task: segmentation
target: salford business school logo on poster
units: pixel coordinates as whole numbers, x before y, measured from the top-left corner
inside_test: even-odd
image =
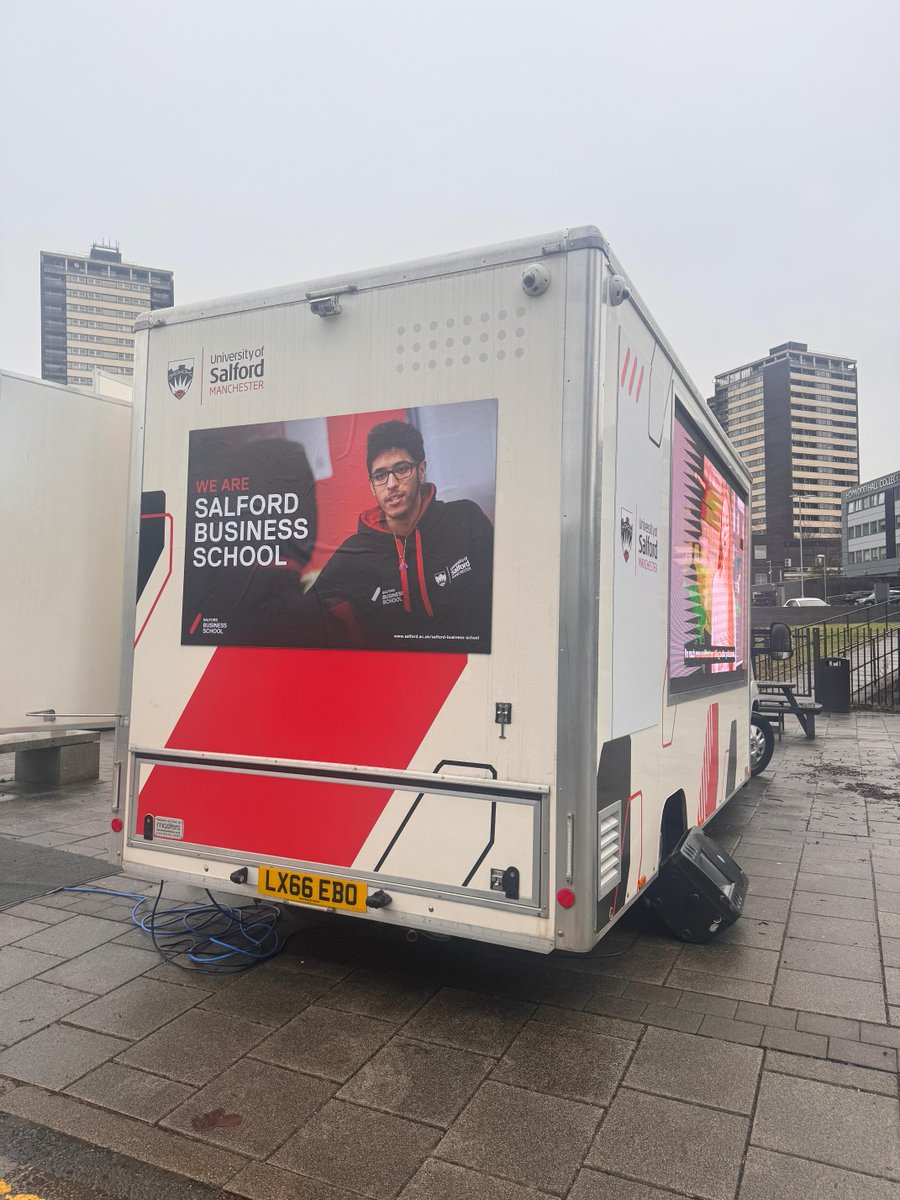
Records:
[[[168,362],[167,380],[170,391],[176,399],[182,399],[190,389],[194,375],[194,358],[188,358]]]

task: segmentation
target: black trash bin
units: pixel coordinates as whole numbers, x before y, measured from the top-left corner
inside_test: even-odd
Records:
[[[815,700],[822,705],[824,711],[834,713],[848,713],[850,709],[850,660],[846,658],[827,657],[817,660],[815,666]]]

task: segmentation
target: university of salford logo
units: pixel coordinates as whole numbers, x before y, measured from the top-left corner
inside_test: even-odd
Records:
[[[169,389],[177,400],[183,398],[189,389],[193,380],[194,372],[194,358],[169,361],[167,378]]]
[[[442,587],[446,586],[447,582],[447,574],[446,570],[442,570],[435,573],[434,577],[437,584]]]
[[[633,527],[632,514],[627,510],[622,509],[620,523],[620,537],[623,556],[625,562],[627,563],[629,559],[633,540]]]

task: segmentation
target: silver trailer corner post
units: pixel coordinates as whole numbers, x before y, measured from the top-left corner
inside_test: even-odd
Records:
[[[575,903],[567,909],[550,897],[555,942],[560,948],[585,951],[593,944],[593,897],[596,893],[596,748],[599,633],[598,586],[600,563],[599,477],[600,451],[599,443],[603,340],[601,291],[606,271],[605,243],[597,230],[578,231],[577,249],[568,251],[564,372],[561,439],[562,485],[560,542],[561,546],[556,790],[554,818],[557,893],[566,887],[575,895]]]
[[[123,565],[122,614],[121,627],[122,647],[119,692],[119,716],[115,734],[112,812],[123,823],[120,829],[112,832],[110,839],[110,861],[122,867],[124,846],[127,834],[125,801],[128,776],[129,735],[134,657],[135,609],[141,529],[143,452],[145,431],[149,322],[140,319],[136,324],[134,364],[134,389],[128,471],[128,486]]]

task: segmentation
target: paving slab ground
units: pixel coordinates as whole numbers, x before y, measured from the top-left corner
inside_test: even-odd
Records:
[[[164,1194],[172,1200],[394,1200],[672,1200],[791,1200],[816,1194],[843,1200],[900,1200],[900,1124],[897,1073],[900,1044],[900,715],[860,713],[819,718],[815,742],[787,731],[770,765],[709,826],[752,877],[746,916],[707,947],[681,945],[633,911],[587,957],[538,956],[456,941],[406,943],[400,934],[341,918],[296,919],[286,951],[262,967],[242,975],[193,974],[163,960],[129,918],[133,900],[88,892],[57,892],[0,912],[0,1185],[47,1200],[114,1200]],[[0,759],[0,835],[102,857],[108,816],[111,738],[103,735],[101,782],[52,787],[12,782],[12,758]],[[119,875],[95,885],[140,896],[155,893],[155,882]],[[166,898],[191,901],[197,890],[168,884]]]

